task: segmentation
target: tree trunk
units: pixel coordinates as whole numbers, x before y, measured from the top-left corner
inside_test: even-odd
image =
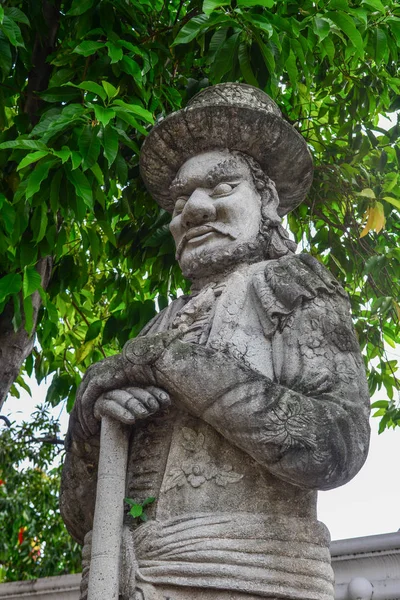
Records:
[[[39,310],[41,306],[41,301],[39,293],[35,292],[32,296],[33,314],[33,326],[31,334],[28,334],[24,326],[24,319],[19,329],[15,331],[12,323],[13,315],[13,304],[9,303],[3,312],[0,316],[0,410],[5,401],[11,387],[17,377],[25,359],[29,356],[33,348],[36,326]],[[42,288],[46,288],[50,280],[52,265],[52,260],[49,256],[37,262],[36,268],[41,276],[42,282]]]
[[[52,70],[52,66],[47,61],[48,56],[55,51],[57,43],[57,36],[59,25],[61,0],[52,3],[48,0],[42,0],[42,13],[44,24],[43,28],[37,32],[32,57],[32,68],[28,76],[27,96],[23,111],[29,115],[30,121],[33,127],[39,120],[42,102],[36,93],[47,89]],[[30,335],[26,331],[23,323],[16,332],[12,324],[13,314],[13,303],[8,303],[0,317],[0,410],[3,405],[11,387],[17,377],[24,362],[33,349],[37,320],[41,303],[40,295],[36,292],[32,295],[33,313],[33,327]],[[36,266],[42,280],[42,286],[45,290],[50,280],[53,261],[51,257],[46,257],[39,260]]]

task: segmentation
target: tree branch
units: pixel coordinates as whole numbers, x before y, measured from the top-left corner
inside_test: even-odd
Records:
[[[47,62],[49,55],[54,52],[57,41],[57,35],[59,27],[61,0],[57,0],[53,5],[49,0],[43,0],[42,5],[42,12],[45,25],[47,29],[44,33],[37,31],[32,56],[32,69],[28,75],[27,98],[24,107],[24,112],[28,114],[33,126],[40,120],[39,112],[43,101],[36,94],[47,89],[52,70],[52,65]]]

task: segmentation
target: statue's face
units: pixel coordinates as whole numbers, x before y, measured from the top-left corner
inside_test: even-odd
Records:
[[[254,186],[251,173],[246,161],[226,150],[206,152],[191,158],[184,163],[171,186],[171,191],[175,200],[175,208],[170,226],[177,248],[177,258],[184,274],[189,277],[199,277],[223,270],[234,261],[244,261],[251,248],[256,244],[260,226],[261,214],[261,198]]]

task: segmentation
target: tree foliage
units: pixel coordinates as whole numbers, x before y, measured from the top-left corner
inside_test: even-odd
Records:
[[[18,395],[18,386],[26,387],[27,375],[35,374],[38,381],[54,376],[46,399],[54,406],[66,399],[70,410],[82,373],[92,363],[117,352],[180,289],[188,289],[174,260],[174,248],[168,232],[169,215],[158,208],[148,195],[139,177],[138,160],[141,144],[154,120],[182,107],[200,88],[225,81],[242,81],[266,90],[306,139],[314,155],[315,175],[312,190],[304,203],[286,219],[300,247],[326,264],[350,294],[356,329],[366,362],[371,393],[385,387],[389,399],[375,403],[382,429],[399,424],[397,361],[388,359],[384,346],[399,343],[400,197],[398,123],[382,129],[379,117],[400,110],[400,8],[396,0],[230,0],[9,0],[0,4],[0,311],[0,325],[9,318],[16,333],[25,330],[39,342],[24,362],[11,394]],[[57,432],[46,412],[38,411],[34,424],[4,431],[0,438],[2,531],[6,533],[0,551],[3,578],[15,580],[77,570],[77,550],[68,540],[56,516],[57,469],[50,470],[57,446],[31,441]],[[53,265],[49,285],[39,273],[44,260]],[[10,353],[3,345],[0,349],[0,375],[3,358]],[[25,458],[32,462],[22,469]]]
[[[9,427],[1,426],[0,434],[0,529],[2,533],[0,541],[0,583],[4,581],[13,581],[71,573],[80,571],[80,548],[69,536],[59,514],[58,501],[60,474],[60,454],[62,446],[58,445],[59,425],[44,408],[37,408],[30,421],[18,426],[13,423]]]
[[[146,192],[137,171],[140,146],[154,120],[184,105],[202,87],[224,81],[242,81],[262,88],[275,99],[286,115],[307,140],[315,159],[315,179],[309,198],[288,217],[288,225],[297,241],[326,265],[350,293],[357,332],[368,368],[371,393],[384,387],[391,402],[379,408],[384,427],[399,424],[397,362],[387,358],[384,346],[399,343],[400,199],[398,123],[383,129],[378,117],[400,109],[400,6],[393,0],[306,0],[298,1],[254,0],[11,0],[0,6],[0,167],[0,310],[13,306],[13,326],[33,333],[32,296],[38,291],[43,301],[36,326],[38,345],[22,366],[19,383],[34,371],[38,381],[54,373],[47,400],[54,405],[66,398],[71,409],[82,372],[93,362],[117,352],[179,289],[188,289],[175,262],[173,245],[168,233],[169,215],[157,207]],[[52,278],[44,290],[35,267],[39,259],[50,256],[53,262]]]

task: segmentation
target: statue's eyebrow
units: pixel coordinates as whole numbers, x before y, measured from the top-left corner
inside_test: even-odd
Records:
[[[232,164],[231,159],[225,159],[225,160],[212,167],[206,175],[196,184],[190,183],[178,177],[175,178],[170,185],[169,190],[172,195],[176,197],[180,195],[187,195],[194,191],[198,187],[202,187],[213,188],[219,183],[242,177],[243,175],[237,172],[237,164]]]

